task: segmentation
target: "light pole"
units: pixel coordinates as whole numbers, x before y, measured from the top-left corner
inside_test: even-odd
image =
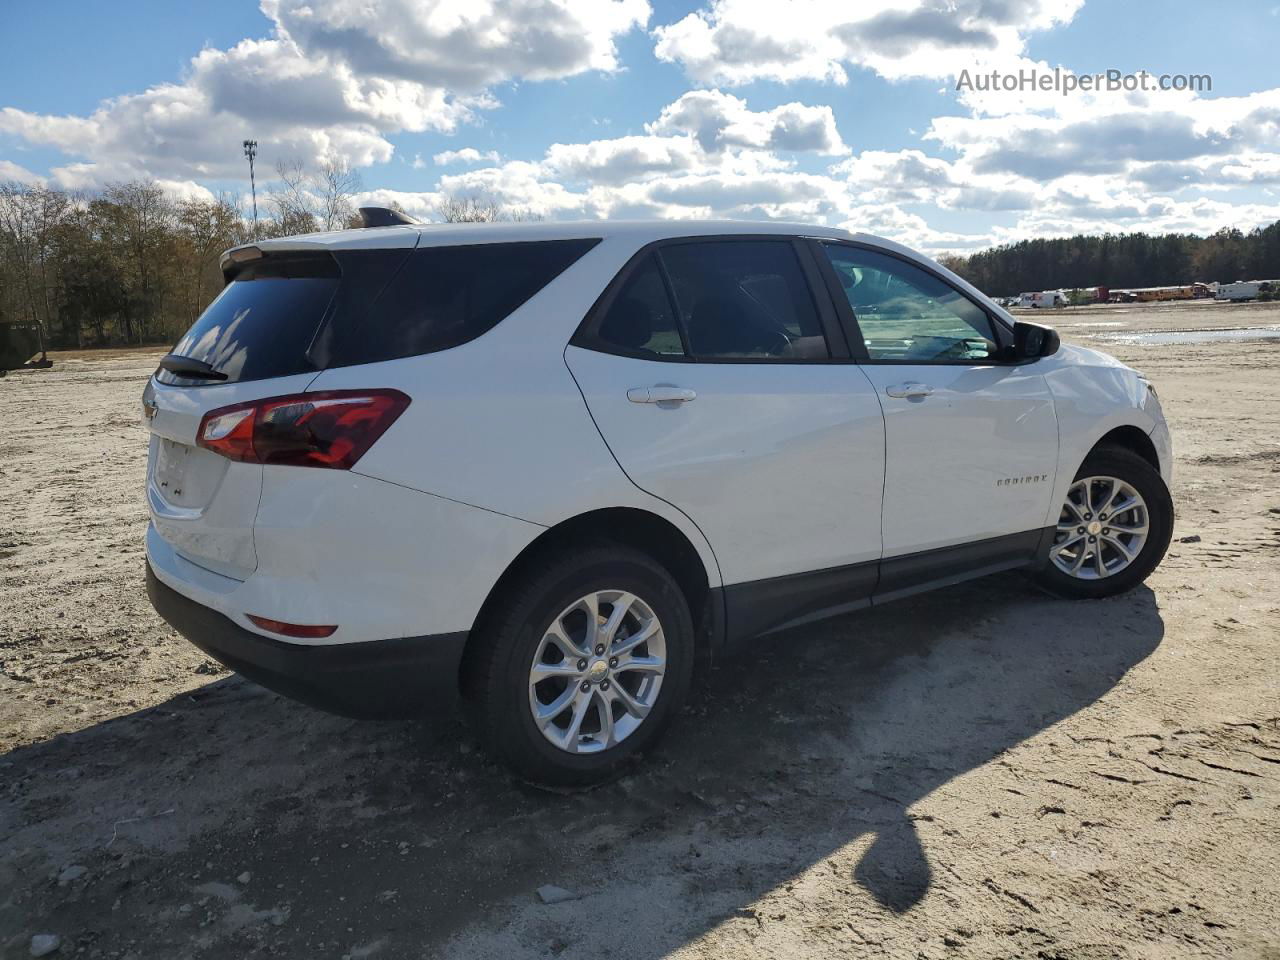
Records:
[[[254,161],[258,145],[256,140],[245,139],[243,143],[244,155],[248,158],[250,169],[252,201],[253,205],[253,237],[255,241],[258,237],[258,215],[256,203],[256,184],[254,174]]]

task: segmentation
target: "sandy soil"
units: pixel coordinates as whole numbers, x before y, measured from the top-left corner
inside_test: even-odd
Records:
[[[460,725],[362,724],[316,713],[227,674],[175,635],[149,610],[142,583],[144,436],[137,413],[154,351],[60,357],[53,370],[10,374],[0,384],[0,957],[26,957],[34,933],[61,937],[59,956],[110,957],[813,957],[1280,957],[1280,376],[1280,341],[1109,348],[1156,379],[1176,436],[1177,539],[1149,586],[1109,602],[1068,604],[1041,597],[1014,574],[993,578],[782,636],[712,673],[658,754],[630,777],[585,795],[553,796],[517,784],[481,757]],[[1043,316],[1080,343],[1107,332],[1278,324],[1280,306],[1181,305],[1058,310]],[[551,882],[579,897],[548,906],[533,891]]]

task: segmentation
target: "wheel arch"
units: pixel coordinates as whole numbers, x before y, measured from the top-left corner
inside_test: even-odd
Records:
[[[1118,447],[1129,451],[1145,459],[1157,472],[1161,471],[1159,455],[1154,443],[1146,432],[1134,425],[1122,425],[1112,429],[1101,437],[1090,449],[1089,454],[1104,446]]]
[[[1130,558],[1132,562],[1096,579],[1077,580],[1072,572],[1053,568],[1051,552],[1056,544],[1055,526],[1045,527],[1032,569],[1036,578],[1050,592],[1068,599],[1099,598],[1129,589],[1143,581],[1158,564],[1168,546],[1174,523],[1173,501],[1160,467],[1160,448],[1149,434],[1139,426],[1122,423],[1110,428],[1095,441],[1070,477],[1089,477],[1097,466],[1085,468],[1090,458],[1097,457],[1116,466],[1114,474],[1111,467],[1103,467],[1100,472],[1134,484],[1146,502],[1148,532],[1141,548],[1143,554],[1155,549],[1155,559],[1148,561]],[[1123,470],[1135,457],[1151,468],[1152,488],[1143,490],[1139,478],[1125,476]],[[1061,515],[1063,499],[1070,494],[1055,500],[1050,518],[1051,524]],[[1106,513],[1099,513],[1096,518],[1087,512],[1079,522],[1095,519],[1107,522]],[[1100,544],[1094,556],[1096,562],[1103,563]],[[1128,574],[1130,567],[1141,572],[1135,575]],[[1087,564],[1088,554],[1082,552],[1081,556]],[[1086,533],[1083,526],[1076,533]],[[1081,543],[1080,551],[1089,549]]]
[[[725,633],[722,592],[713,588],[714,571],[709,571],[693,542],[674,523],[648,510],[630,507],[611,507],[591,511],[566,519],[543,531],[512,560],[490,590],[477,615],[471,633],[482,633],[489,614],[508,586],[549,555],[581,543],[606,541],[642,551],[666,567],[685,595],[695,627],[699,657],[706,656],[721,643]],[[467,659],[464,653],[464,675]]]
[[[1145,422],[1142,409],[1110,410],[1102,416],[1089,418],[1077,411],[1065,417],[1059,412],[1059,439],[1058,468],[1050,504],[1045,519],[1046,527],[1056,524],[1061,506],[1076,475],[1088,458],[1104,448],[1124,450],[1139,457],[1164,478],[1167,472],[1162,470],[1160,449],[1149,432],[1152,423]]]

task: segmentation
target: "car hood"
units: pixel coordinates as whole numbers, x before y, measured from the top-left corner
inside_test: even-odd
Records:
[[[1081,366],[1116,368],[1128,370],[1134,369],[1114,357],[1101,351],[1073,344],[1064,344],[1059,349],[1060,363]]]
[[[1055,356],[1060,365],[1124,371],[1139,380],[1147,380],[1146,374],[1102,351],[1073,344],[1064,344]]]
[[[1112,397],[1112,401],[1122,406],[1145,410],[1154,420],[1164,420],[1157,397],[1146,375],[1104,352],[1072,344],[1064,344],[1050,359],[1054,366],[1045,370],[1046,380],[1057,395],[1086,383]]]

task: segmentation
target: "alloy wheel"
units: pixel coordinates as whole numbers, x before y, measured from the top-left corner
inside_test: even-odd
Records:
[[[1094,476],[1077,480],[1069,489],[1058,520],[1055,540],[1050,553],[1051,560],[1057,568],[1071,577],[1083,580],[1100,580],[1114,575],[1129,567],[1139,556],[1148,537],[1150,518],[1146,502],[1132,485],[1116,477]]]
[[[563,610],[545,629],[529,670],[529,705],[535,725],[548,741],[565,752],[580,754],[601,752],[626,739],[641,726],[657,702],[667,665],[666,643],[661,623],[651,607],[635,595],[622,590],[603,590],[590,593]]]

